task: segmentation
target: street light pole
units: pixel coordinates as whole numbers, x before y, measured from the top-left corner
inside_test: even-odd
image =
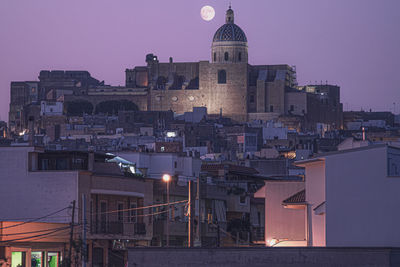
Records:
[[[171,177],[169,174],[164,174],[163,177],[163,181],[167,183],[167,217],[166,229],[167,231],[166,242],[166,246],[169,247],[169,221],[170,211],[169,188],[169,184]]]
[[[167,181],[167,206],[168,210],[167,215],[167,226],[166,224],[167,232],[167,247],[169,247],[169,225],[170,209],[169,190],[169,181]]]

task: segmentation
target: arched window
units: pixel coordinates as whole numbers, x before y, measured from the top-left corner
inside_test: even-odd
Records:
[[[238,61],[241,61],[242,57],[240,56],[242,56],[240,51],[238,54]]]
[[[229,57],[229,55],[227,51],[226,53],[225,51],[224,56],[225,61],[228,61]]]
[[[214,63],[216,60],[216,53],[214,52],[213,58],[214,56]]]
[[[226,84],[226,71],[224,70],[219,70],[218,73],[218,84]]]

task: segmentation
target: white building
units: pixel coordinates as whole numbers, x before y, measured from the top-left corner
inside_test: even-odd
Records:
[[[306,226],[305,207],[303,199],[304,197],[304,181],[299,176],[294,176],[290,177],[283,177],[267,179],[265,181],[265,186],[256,192],[255,197],[265,199],[265,233],[264,237],[266,246],[306,246]]]
[[[41,108],[40,115],[43,116],[43,115],[50,116],[62,115],[63,113],[63,102],[47,101],[41,101]]]
[[[17,218],[36,218],[42,216],[71,205],[71,202],[78,199],[78,171],[74,170],[70,171],[51,171],[41,172],[34,168],[37,163],[37,154],[43,152],[32,147],[23,146],[25,147],[0,147],[0,180],[1,184],[0,189],[0,212],[2,215],[2,220]],[[50,222],[69,223],[71,219],[67,209],[58,215],[56,219],[52,218]]]
[[[311,159],[296,162],[298,166],[306,167],[305,189],[305,195],[307,219],[308,239],[310,246],[326,246],[333,247],[337,246],[364,247],[400,247],[400,215],[399,211],[400,195],[400,148],[384,145],[368,146],[323,154]]]
[[[187,180],[188,179],[194,179],[198,177],[201,169],[201,159],[197,158],[182,156],[176,153],[152,153],[130,152],[116,152],[117,155],[136,164],[137,168],[141,169],[148,169],[145,172],[147,177],[157,179],[161,179],[164,174],[176,175],[180,178]]]

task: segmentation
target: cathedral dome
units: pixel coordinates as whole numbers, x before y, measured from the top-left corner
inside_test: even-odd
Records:
[[[240,27],[233,23],[227,23],[223,25],[222,25],[216,32],[213,39],[213,42],[226,41],[232,41],[247,42],[247,40],[246,36],[244,32]]]
[[[225,24],[220,27],[215,33],[213,39],[211,50],[212,62],[215,63],[247,63],[248,61],[247,39],[245,34],[243,30],[238,26],[234,22],[234,13],[230,6],[226,13],[226,19]]]

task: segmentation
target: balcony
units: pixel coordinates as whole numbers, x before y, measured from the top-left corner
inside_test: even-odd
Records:
[[[141,235],[146,235],[146,227],[145,223],[132,223],[117,221],[99,221],[98,220],[97,225],[95,221],[91,226],[91,234],[96,234],[119,235],[128,236]]]
[[[252,227],[251,234],[251,238],[253,242],[260,241],[264,241],[264,235],[265,235],[264,231],[264,227]]]

